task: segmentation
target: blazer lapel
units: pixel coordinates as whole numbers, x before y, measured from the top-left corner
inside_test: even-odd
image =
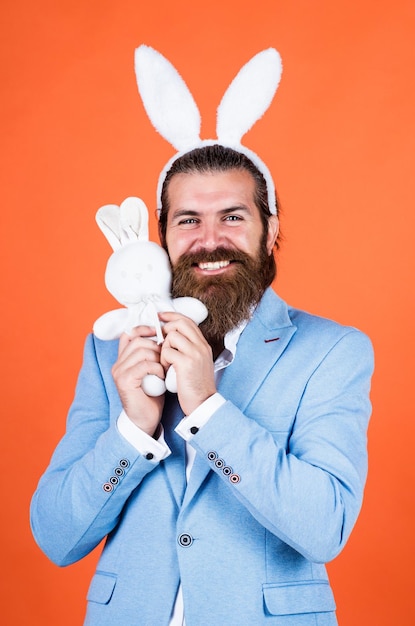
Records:
[[[232,402],[242,411],[244,410],[276,362],[280,357],[289,343],[296,330],[289,317],[287,305],[269,288],[265,293],[252,318],[242,333],[238,342],[234,360],[224,371],[217,390],[228,400]],[[205,459],[196,454],[196,456],[182,506],[187,506],[196,493],[211,470]]]
[[[194,461],[185,493],[182,507],[185,508],[193,498],[196,493],[200,488],[203,482],[211,470],[208,464],[204,458],[199,455],[196,455]]]
[[[218,390],[226,399],[231,401],[243,411],[266,377],[270,370],[278,360],[289,343],[296,330],[289,317],[287,306],[270,288],[264,295],[252,319],[243,332],[238,342],[234,361],[224,371]]]

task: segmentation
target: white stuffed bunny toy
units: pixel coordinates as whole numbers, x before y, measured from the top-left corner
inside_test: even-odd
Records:
[[[143,201],[135,197],[130,197],[123,201],[119,207],[115,205],[106,205],[97,210],[96,219],[98,225],[110,244],[114,251],[108,261],[105,274],[105,283],[109,292],[125,307],[108,312],[97,319],[93,327],[93,333],[101,340],[111,340],[119,338],[123,332],[130,333],[133,328],[139,325],[148,325],[156,328],[156,341],[160,344],[164,340],[158,312],[174,311],[184,314],[199,325],[209,314],[204,304],[197,299],[191,297],[171,298],[170,292],[171,282],[171,267],[167,253],[161,246],[148,240],[148,211]],[[174,368],[170,366],[165,381],[154,375],[147,375],[142,382],[142,388],[147,395],[154,396],[162,395],[167,389],[172,392],[177,392],[176,378]]]

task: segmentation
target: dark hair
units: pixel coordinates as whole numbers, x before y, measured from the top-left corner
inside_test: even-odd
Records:
[[[162,244],[165,248],[165,243],[169,205],[168,192],[169,183],[176,174],[182,174],[223,172],[231,170],[246,170],[252,175],[255,184],[254,201],[259,210],[265,237],[268,229],[268,220],[271,215],[269,208],[266,182],[261,172],[246,155],[230,148],[217,144],[194,149],[176,159],[168,171],[162,186],[161,195],[161,210],[159,218],[159,233]],[[269,267],[270,285],[276,274],[276,262],[272,253],[269,257]],[[280,215],[280,205],[277,194],[275,200],[277,215]],[[279,248],[280,235],[274,244],[277,249]]]

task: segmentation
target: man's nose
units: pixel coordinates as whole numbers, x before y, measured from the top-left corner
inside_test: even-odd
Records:
[[[220,227],[215,223],[204,223],[199,233],[199,243],[201,247],[207,250],[213,250],[217,248],[222,241],[223,237]]]

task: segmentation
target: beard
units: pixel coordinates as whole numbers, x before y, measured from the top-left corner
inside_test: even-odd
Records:
[[[259,302],[269,282],[268,257],[265,243],[263,240],[255,257],[237,249],[231,249],[222,247],[210,252],[203,250],[182,255],[173,268],[172,297],[190,296],[198,299],[204,303],[208,310],[208,318],[200,324],[200,329],[209,343],[223,339],[229,331],[250,318],[253,309]],[[233,267],[232,271],[226,270],[225,273],[211,276],[197,274],[194,266],[202,262],[215,262],[218,261],[229,261]]]

